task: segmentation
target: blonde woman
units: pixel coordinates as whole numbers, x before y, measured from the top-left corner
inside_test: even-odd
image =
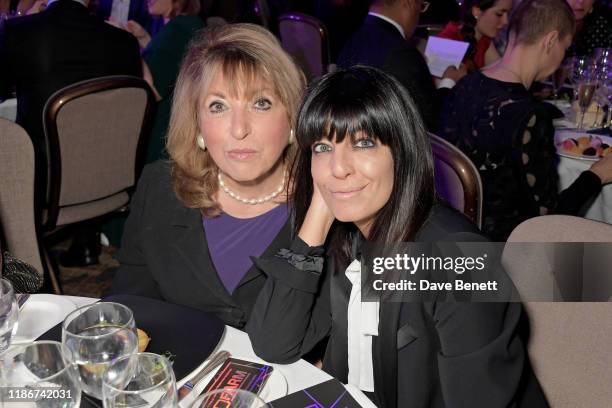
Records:
[[[240,328],[248,321],[251,309],[267,277],[252,264],[250,257],[276,253],[291,243],[291,227],[288,215],[288,168],[293,161],[295,149],[292,125],[305,83],[303,75],[271,34],[257,25],[237,24],[204,31],[190,46],[180,70],[173,101],[167,144],[170,162],[158,162],[145,168],[137,189],[118,258],[121,264],[113,285],[114,292],[136,294],[153,297],[215,313],[227,324]]]

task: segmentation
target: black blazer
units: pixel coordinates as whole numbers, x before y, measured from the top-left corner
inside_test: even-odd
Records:
[[[436,90],[431,74],[421,53],[404,38],[395,26],[384,20],[375,16],[368,15],[360,28],[347,42],[342,50],[338,59],[338,66],[345,68],[358,64],[368,65],[382,70],[392,75],[407,89],[417,106],[429,131],[436,132],[438,115],[448,90],[443,88]]]
[[[4,25],[0,24],[0,95],[5,95],[12,86],[16,87],[18,103],[17,123],[24,127],[33,141],[38,160],[43,159],[45,154],[45,147],[42,123],[42,112],[47,99],[57,90],[81,80],[110,75],[127,75],[142,76],[139,46],[134,36],[127,32],[112,26],[89,14],[88,9],[78,2],[71,0],[57,0],[41,13],[7,20]]]
[[[547,406],[540,387],[530,369],[524,345],[517,332],[521,309],[520,303],[457,303],[443,302],[399,303],[381,302],[380,307],[379,335],[372,340],[375,387],[374,399],[378,406],[388,408],[423,407],[500,407],[515,406],[536,407]],[[351,285],[343,272],[329,268],[321,275],[296,269],[279,259],[262,259],[258,263],[272,278],[266,282],[247,327],[255,352],[267,361],[287,363],[296,360],[325,336],[330,336],[323,364],[324,370],[345,383],[348,379],[347,330],[347,308]],[[417,236],[417,241],[483,241],[474,226],[464,216],[449,208],[435,206],[428,220]],[[292,245],[292,250],[302,254],[309,250],[298,238]]]
[[[241,328],[249,318],[252,307],[266,280],[265,275],[255,266],[251,267],[232,294],[228,293],[216,272],[209,253],[199,210],[186,208],[177,198],[173,190],[169,163],[159,161],[145,167],[132,202],[130,214],[126,224],[121,247],[117,257],[121,264],[113,281],[112,293],[132,294],[162,299],[175,303],[214,313],[220,317],[226,324]],[[270,257],[291,242],[291,226],[289,220],[263,254]]]

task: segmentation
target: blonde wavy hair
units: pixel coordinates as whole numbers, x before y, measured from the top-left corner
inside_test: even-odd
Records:
[[[172,175],[175,193],[181,202],[188,208],[198,208],[204,216],[213,217],[220,213],[219,205],[213,198],[218,189],[218,168],[209,153],[197,147],[196,139],[199,132],[198,121],[198,109],[200,97],[205,93],[216,74],[221,73],[233,87],[232,92],[237,95],[240,91],[248,93],[249,88],[263,80],[271,85],[275,93],[286,109],[292,129],[305,85],[305,78],[302,72],[282,49],[277,39],[269,32],[261,27],[250,24],[232,24],[204,30],[192,41],[185,56],[176,82],[166,145],[172,164]],[[287,146],[283,154],[287,167],[291,167],[297,151],[297,144],[293,143]],[[289,189],[285,196],[289,197]]]

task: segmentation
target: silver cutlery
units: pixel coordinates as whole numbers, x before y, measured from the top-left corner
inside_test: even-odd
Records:
[[[190,393],[197,384],[200,381],[208,374],[224,362],[230,357],[230,353],[227,351],[220,351],[215,354],[203,368],[182,386],[178,390],[178,400],[181,400]]]

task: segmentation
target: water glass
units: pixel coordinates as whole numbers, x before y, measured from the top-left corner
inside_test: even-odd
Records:
[[[191,406],[191,408],[213,408],[217,407],[238,408],[267,408],[270,406],[255,394],[248,391],[237,389],[227,389],[221,389],[209,392],[204,394],[195,401]]]
[[[133,355],[121,357],[108,367],[103,378],[103,404],[105,408],[172,408],[177,407],[178,401],[174,374],[170,362],[163,356],[151,353],[138,353]]]
[[[11,343],[12,336],[16,333],[17,329],[18,311],[19,309],[13,288],[10,282],[5,279],[0,279],[0,353],[1,353],[8,349]]]
[[[0,396],[0,406],[27,408],[70,408],[79,406],[81,397],[81,390],[74,374],[75,367],[68,362],[69,350],[59,342],[51,341],[39,341],[25,345],[13,346],[0,357],[0,382],[3,386]]]
[[[78,378],[83,391],[98,399],[102,399],[102,380],[104,373],[109,365],[119,358],[132,355],[137,352],[138,339],[132,311],[124,305],[110,302],[100,302],[77,309],[67,316],[63,323],[62,330],[62,341],[71,352],[72,363],[76,365]]]

